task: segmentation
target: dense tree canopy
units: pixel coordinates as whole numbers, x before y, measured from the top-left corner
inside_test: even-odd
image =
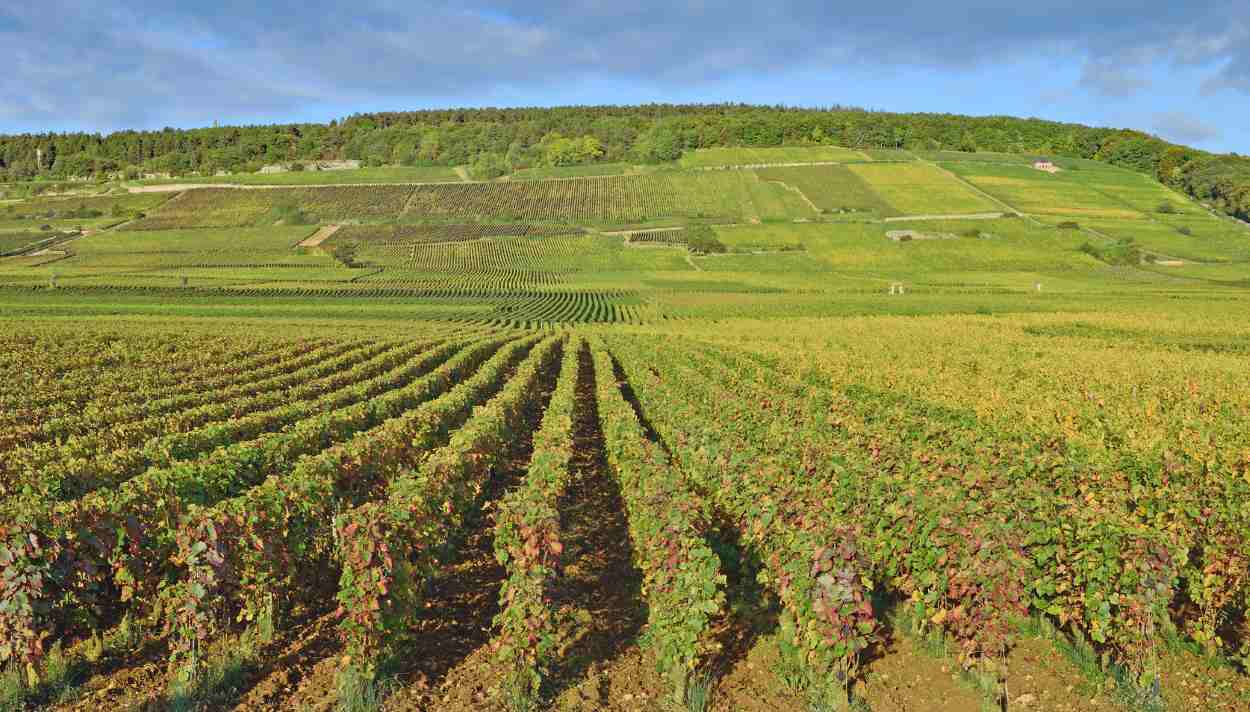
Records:
[[[486,173],[531,166],[623,161],[660,162],[673,160],[689,149],[735,145],[830,144],[860,147],[1029,153],[1095,159],[1146,173],[1241,218],[1250,218],[1250,159],[1234,155],[1219,156],[1169,143],[1145,133],[1032,119],[915,113],[885,113],[845,107],[814,109],[736,105],[585,106],[552,108],[466,109],[360,114],[326,124],[303,124],[127,131],[106,135],[77,133],[0,136],[0,180],[55,179],[149,172],[173,174],[253,171],[266,163],[322,159],[359,159],[368,165],[471,165]]]

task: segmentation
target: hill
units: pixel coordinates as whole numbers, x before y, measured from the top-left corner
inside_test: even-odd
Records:
[[[1092,161],[1058,158],[1058,173],[1038,172],[1027,159],[1009,154],[916,153],[794,147],[785,149],[712,149],[690,152],[686,168],[617,164],[614,175],[376,183],[366,168],[360,184],[347,183],[358,172],[338,171],[340,185],[198,187],[194,184],[99,187],[99,194],[29,199],[0,206],[0,231],[14,256],[0,261],[0,283],[36,290],[56,286],[55,300],[106,289],[132,296],[160,293],[189,304],[221,297],[314,295],[417,300],[424,316],[511,322],[628,321],[734,315],[823,315],[904,307],[875,299],[897,283],[921,298],[905,309],[930,309],[937,301],[987,293],[1011,309],[1034,309],[1044,300],[1076,299],[1084,292],[1158,294],[1245,288],[1250,257],[1250,230],[1139,173]]]
[[[1219,156],[1172,144],[1141,132],[1018,118],[875,112],[843,107],[815,109],[737,105],[650,105],[493,109],[464,109],[363,114],[324,124],[279,125],[89,134],[0,136],[0,182],[157,174],[177,176],[256,172],[264,165],[312,165],[321,160],[355,159],[367,166],[469,166],[484,179],[526,168],[626,162],[673,162],[694,149],[828,145],[887,152],[899,149],[928,152],[936,160],[942,151],[1029,154],[1091,159],[1141,172],[1241,219],[1250,219],[1250,160],[1236,155]]]

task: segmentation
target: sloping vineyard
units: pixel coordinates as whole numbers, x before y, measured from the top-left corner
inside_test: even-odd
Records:
[[[271,225],[298,214],[307,222],[342,220],[350,218],[363,219],[395,218],[402,212],[414,187],[389,185],[375,186],[358,185],[309,188],[240,189],[220,188],[199,188],[186,191],[172,198],[158,210],[128,226],[128,230],[171,230],[191,228],[236,227]]]
[[[675,202],[673,193],[665,179],[652,176],[615,176],[584,179],[418,186],[412,195],[405,213],[410,216],[531,220],[559,220],[571,222],[596,222],[605,221],[638,222],[681,213],[683,207]]]
[[[621,239],[608,236],[566,235],[549,237],[502,237],[455,244],[390,243],[365,246],[360,252],[361,258],[386,265],[388,270],[397,270],[458,275],[469,273],[524,271],[562,274],[623,271],[645,267],[659,270],[676,268],[682,261],[680,255],[638,255],[624,248]]]
[[[491,237],[561,235],[581,233],[581,229],[564,226],[548,226],[528,223],[506,224],[453,223],[449,224],[422,224],[350,225],[341,227],[325,244],[329,245],[344,244],[408,244],[458,242],[481,239]]]

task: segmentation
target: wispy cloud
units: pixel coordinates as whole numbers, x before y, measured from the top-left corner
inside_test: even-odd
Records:
[[[1156,132],[1167,139],[1182,143],[1203,144],[1220,138],[1222,133],[1219,129],[1206,123],[1197,117],[1181,112],[1164,112],[1155,115],[1153,127]]]
[[[746,3],[717,0],[640,0],[624,3],[547,0],[442,1],[224,0],[213,3],[101,0],[47,0],[0,9],[0,44],[7,54],[6,71],[0,75],[0,117],[17,125],[66,124],[102,129],[204,123],[218,116],[276,118],[308,106],[394,105],[394,97],[435,97],[472,104],[499,88],[543,97],[555,85],[574,97],[581,81],[625,82],[654,88],[656,94],[742,77],[772,77],[800,71],[856,72],[868,77],[900,67],[946,72],[1000,67],[1009,72],[1011,63],[1051,56],[1081,71],[1078,87],[1107,100],[1125,99],[1152,86],[1142,68],[1148,65],[1210,65],[1209,90],[1250,92],[1250,6],[1218,0],[1147,6],[1127,0],[1087,0],[1076,14],[1069,0],[1043,0],[1011,8],[978,0],[871,3],[810,0]]]
[[[1150,80],[1123,66],[1106,60],[1085,63],[1079,83],[1080,86],[1106,98],[1126,98],[1150,87]],[[1140,67],[1135,70],[1141,71]]]

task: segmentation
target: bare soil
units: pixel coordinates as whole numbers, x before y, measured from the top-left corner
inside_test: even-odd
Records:
[[[317,247],[334,235],[339,229],[340,225],[328,225],[322,227],[298,244],[299,247]]]

